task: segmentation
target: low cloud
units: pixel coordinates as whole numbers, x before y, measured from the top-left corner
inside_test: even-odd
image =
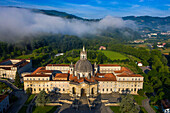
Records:
[[[21,38],[26,36],[38,34],[43,33],[56,33],[72,35],[80,36],[80,37],[86,34],[96,34],[100,32],[98,31],[105,30],[106,30],[111,27],[112,28],[118,28],[129,27],[136,30],[136,26],[134,22],[129,20],[125,21],[123,19],[110,16],[108,16],[104,18],[97,22],[90,22],[81,20],[73,19],[66,19],[59,17],[50,16],[38,13],[31,12],[30,10],[16,8],[12,8],[0,7],[0,40],[5,40],[7,41],[12,39],[13,41],[17,36],[17,38]]]

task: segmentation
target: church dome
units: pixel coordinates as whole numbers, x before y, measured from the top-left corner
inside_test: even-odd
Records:
[[[76,62],[75,67],[75,71],[80,72],[91,72],[92,70],[92,66],[90,62],[86,59],[82,60],[80,60]]]

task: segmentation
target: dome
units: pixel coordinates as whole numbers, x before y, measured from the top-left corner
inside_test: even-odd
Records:
[[[80,72],[91,72],[92,70],[92,66],[90,62],[86,59],[84,60],[80,60],[76,62],[75,67],[75,71]]]

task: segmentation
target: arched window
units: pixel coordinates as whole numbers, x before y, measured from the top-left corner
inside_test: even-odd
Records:
[[[76,90],[74,86],[72,89],[72,93],[75,94],[76,94]]]

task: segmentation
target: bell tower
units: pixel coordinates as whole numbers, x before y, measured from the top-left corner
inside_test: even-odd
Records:
[[[80,60],[84,60],[87,59],[87,54],[85,50],[85,47],[83,45],[83,49],[80,54]]]

